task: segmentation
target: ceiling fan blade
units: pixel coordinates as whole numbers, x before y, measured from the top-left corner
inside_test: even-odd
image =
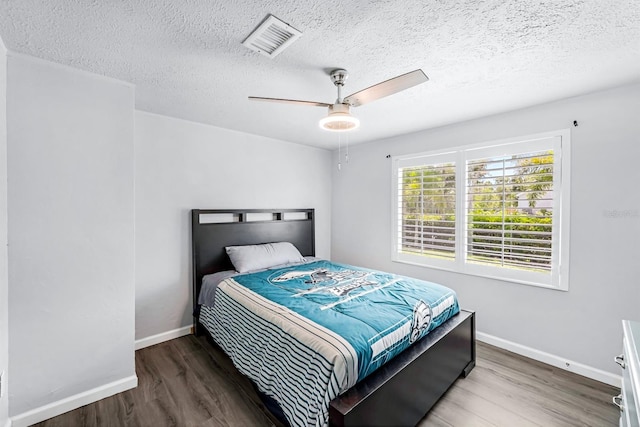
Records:
[[[344,98],[344,102],[356,107],[399,92],[425,82],[429,80],[425,73],[420,69],[398,76],[369,87]]]
[[[261,97],[257,97],[249,96],[249,100],[260,101],[273,102],[293,104],[311,106],[328,107],[332,105],[332,104],[310,101],[295,100],[289,99],[271,98]]]

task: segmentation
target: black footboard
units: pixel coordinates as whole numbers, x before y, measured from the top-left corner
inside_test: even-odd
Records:
[[[475,313],[463,310],[455,316],[365,379],[331,402],[329,410],[331,426],[413,426],[417,424],[456,380],[460,376],[466,376],[475,365]]]

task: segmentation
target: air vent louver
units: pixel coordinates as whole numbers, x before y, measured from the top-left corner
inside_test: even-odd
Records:
[[[242,44],[252,50],[271,58],[275,57],[302,35],[301,32],[272,15],[269,15],[243,42]]]

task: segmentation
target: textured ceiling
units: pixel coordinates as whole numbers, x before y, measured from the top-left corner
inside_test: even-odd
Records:
[[[321,108],[247,101],[248,95],[334,102],[336,93],[326,71],[340,66],[350,70],[344,93],[349,94],[396,75],[422,67],[431,81],[406,91],[357,108],[353,112],[361,121],[361,128],[348,134],[349,142],[353,144],[483,116],[633,82],[640,81],[640,0],[373,0],[361,1],[273,0],[253,1],[141,0],[119,1],[81,0],[0,0],[0,36],[9,50],[38,57],[134,83],[138,109],[294,142],[328,148],[337,147],[338,135],[320,130],[317,123],[327,112]],[[303,36],[273,60],[245,48],[240,42],[270,13],[302,31]]]

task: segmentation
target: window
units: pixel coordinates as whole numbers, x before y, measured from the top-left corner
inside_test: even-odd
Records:
[[[522,283],[566,290],[568,286],[569,142],[569,130],[563,130],[547,134],[461,147],[450,151],[393,157],[394,171],[393,260]]]

